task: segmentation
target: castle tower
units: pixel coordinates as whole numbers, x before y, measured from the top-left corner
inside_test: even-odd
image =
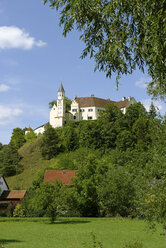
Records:
[[[62,84],[62,82],[58,91],[57,107],[55,104],[52,108],[50,112],[50,125],[55,128],[58,127],[62,127],[64,125],[65,119],[65,114],[66,110],[65,103],[65,92]]]

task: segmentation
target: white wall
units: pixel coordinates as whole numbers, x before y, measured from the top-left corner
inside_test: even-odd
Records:
[[[34,133],[38,135],[39,134],[43,134],[45,130],[44,126],[43,126],[41,127],[40,127],[34,130]]]

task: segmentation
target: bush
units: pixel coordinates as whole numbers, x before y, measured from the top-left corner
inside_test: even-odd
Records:
[[[13,217],[25,217],[25,215],[24,210],[20,204],[18,204],[15,208],[13,213]]]

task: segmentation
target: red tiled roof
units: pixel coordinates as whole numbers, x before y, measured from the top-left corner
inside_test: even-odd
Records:
[[[1,196],[1,199],[20,199],[24,198],[25,194],[26,194],[26,190],[15,190],[7,191],[8,190],[4,191],[3,192]]]
[[[91,96],[92,97],[81,97],[75,98],[75,100],[79,105],[80,108],[87,107],[97,107],[106,108],[106,106],[108,103],[112,103],[113,104],[119,108],[123,108],[127,106],[129,102],[129,99],[126,99],[118,102],[112,101],[108,99],[104,99]]]
[[[72,178],[76,177],[76,171],[78,170],[47,170],[45,171],[44,180],[42,181],[46,182],[50,182],[51,183],[55,181],[56,180],[60,181],[61,182],[65,185],[72,185],[71,181],[71,177]]]

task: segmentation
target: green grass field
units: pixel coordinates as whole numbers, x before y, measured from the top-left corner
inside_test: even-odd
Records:
[[[149,231],[145,222],[141,220],[134,219],[114,218],[58,218],[55,224],[50,224],[48,219],[44,218],[28,218],[24,219],[4,218],[0,218],[0,243],[4,245],[4,247],[19,248],[93,248],[92,233],[95,234],[97,242],[101,242],[104,248],[123,248],[124,244],[134,240],[138,240],[142,242],[144,248],[166,248],[166,243],[162,230],[162,228],[158,226],[155,232]]]

